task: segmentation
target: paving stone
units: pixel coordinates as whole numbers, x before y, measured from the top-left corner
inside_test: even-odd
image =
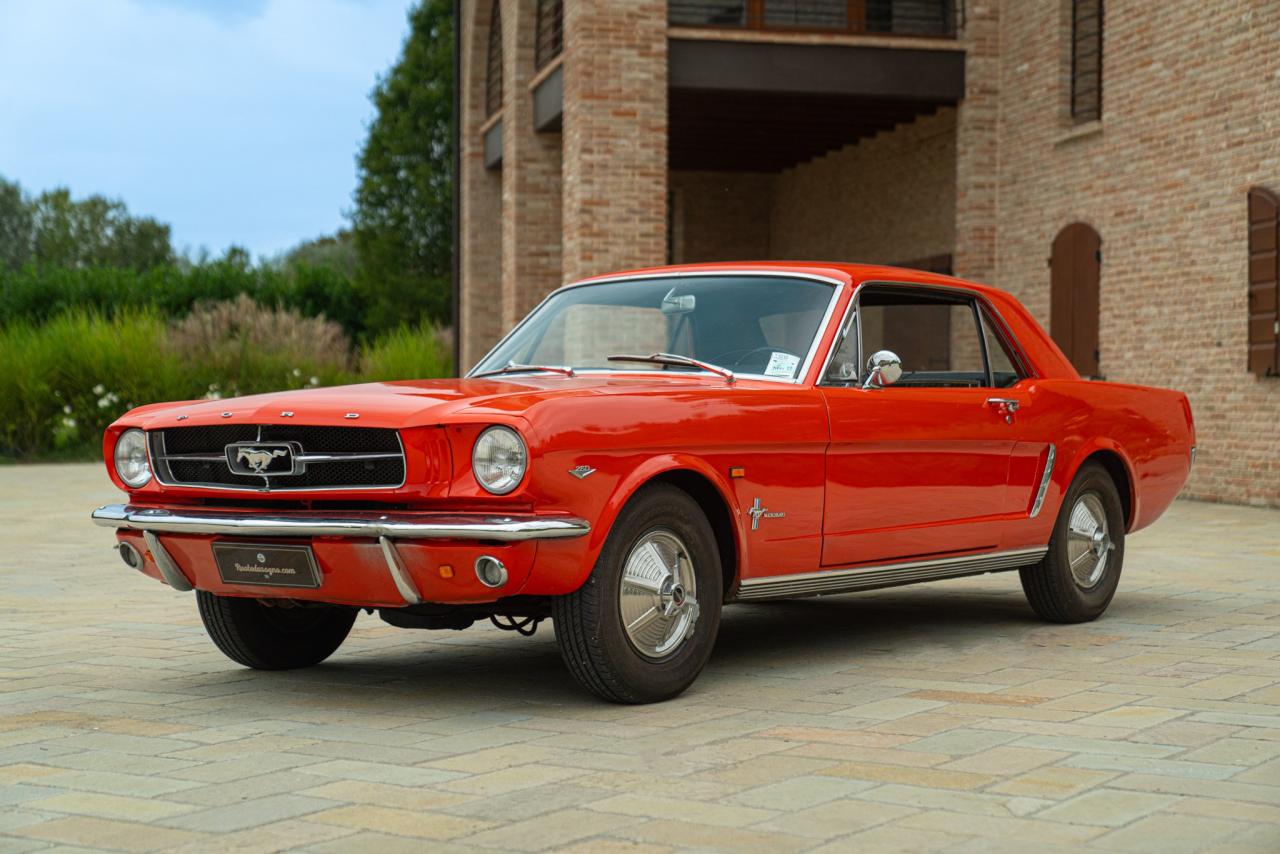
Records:
[[[1187,850],[1269,854],[1280,849],[1280,553],[1280,512],[1179,501],[1155,528],[1129,539],[1124,580],[1108,614],[1094,624],[1059,626],[1032,621],[1013,574],[1000,574],[867,594],[725,609],[721,643],[696,686],[679,700],[647,707],[604,705],[576,689],[560,664],[551,630],[527,640],[480,625],[465,633],[404,632],[362,615],[345,647],[319,668],[263,674],[227,662],[205,638],[191,598],[124,569],[110,551],[111,535],[86,523],[85,509],[116,498],[96,466],[0,467],[0,514],[16,519],[22,564],[0,556],[0,795],[0,850],[350,851],[477,852],[556,849],[643,854],[672,850],[1017,852]],[[49,488],[35,494],[21,485],[34,474]]]
[[[426,839],[447,840],[471,834],[488,827],[493,826],[494,822],[437,813],[360,804],[332,808],[309,816],[310,821]]]
[[[724,799],[730,803],[767,809],[788,811],[802,809],[840,798],[847,797],[876,785],[872,782],[839,779],[819,776],[800,776],[750,789]]]
[[[279,794],[245,800],[162,820],[161,824],[184,829],[211,832],[223,832],[240,830],[318,812],[333,806],[333,802],[322,799],[289,794]]]
[[[1097,838],[1097,845],[1105,849],[1156,854],[1179,854],[1199,851],[1209,846],[1225,842],[1250,827],[1246,823],[1210,818],[1163,814],[1146,818]]]
[[[1069,823],[1092,824],[1118,827],[1174,804],[1178,799],[1174,797],[1111,789],[1102,789],[1088,792],[1040,812],[1036,817]]]

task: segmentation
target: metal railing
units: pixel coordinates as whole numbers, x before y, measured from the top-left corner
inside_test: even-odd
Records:
[[[669,22],[673,25],[793,32],[892,34],[954,38],[963,22],[964,0],[669,0]]]

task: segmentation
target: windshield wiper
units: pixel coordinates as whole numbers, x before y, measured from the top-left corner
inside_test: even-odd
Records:
[[[570,377],[575,377],[575,370],[568,366],[534,365],[520,364],[510,361],[506,366],[499,368],[470,375],[473,378],[477,378],[515,373],[536,372],[543,372],[560,374]]]
[[[608,361],[634,362],[695,367],[708,372],[722,376],[730,385],[736,380],[733,371],[711,363],[680,355],[668,353],[655,353],[648,356],[617,354],[607,356]]]

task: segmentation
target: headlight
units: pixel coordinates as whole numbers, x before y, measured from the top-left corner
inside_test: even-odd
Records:
[[[128,429],[120,436],[115,446],[114,461],[116,472],[126,485],[133,488],[139,488],[146,485],[152,477],[148,461],[145,434],[141,429]]]
[[[472,458],[473,473],[480,485],[490,493],[501,495],[509,493],[519,485],[527,469],[528,459],[527,449],[519,434],[506,426],[493,426],[481,433],[474,446]]]

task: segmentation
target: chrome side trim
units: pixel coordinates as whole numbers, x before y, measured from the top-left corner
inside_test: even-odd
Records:
[[[1047,551],[1047,547],[980,554],[936,560],[828,570],[815,572],[747,579],[741,582],[736,598],[741,601],[788,598],[876,589],[927,581],[1015,569],[1037,562]]]
[[[393,540],[385,536],[380,536],[379,543],[390,575],[399,593],[408,605],[420,604],[423,600],[418,590],[397,551]]]
[[[567,283],[549,293],[491,348],[463,377],[468,379],[480,377],[474,370],[513,337],[544,304],[561,292],[577,288],[614,282],[650,279],[670,279],[696,277],[731,276],[787,278],[811,280],[833,285],[833,292],[803,363],[794,380],[755,374],[738,373],[737,377],[794,385],[804,385],[830,323],[832,315],[843,294],[847,284],[844,280],[816,273],[791,271],[747,266],[742,269],[656,271],[594,278]],[[591,373],[613,373],[635,375],[639,371],[591,371]],[[574,369],[579,376],[588,371]]]
[[[161,543],[158,537],[151,531],[143,531],[143,538],[161,574],[168,585],[175,590],[181,592],[192,591],[194,587]]]
[[[590,523],[578,518],[525,515],[514,516],[430,513],[380,513],[376,511],[324,514],[229,511],[206,510],[201,508],[149,508],[116,504],[102,507],[92,513],[93,522],[100,526],[166,533],[211,534],[236,536],[283,537],[322,537],[484,540],[510,542],[543,539],[575,538],[590,533]]]
[[[1028,518],[1035,518],[1041,511],[1054,468],[1056,459],[1056,445],[1049,443],[1047,457],[1044,470],[1033,505]]]

